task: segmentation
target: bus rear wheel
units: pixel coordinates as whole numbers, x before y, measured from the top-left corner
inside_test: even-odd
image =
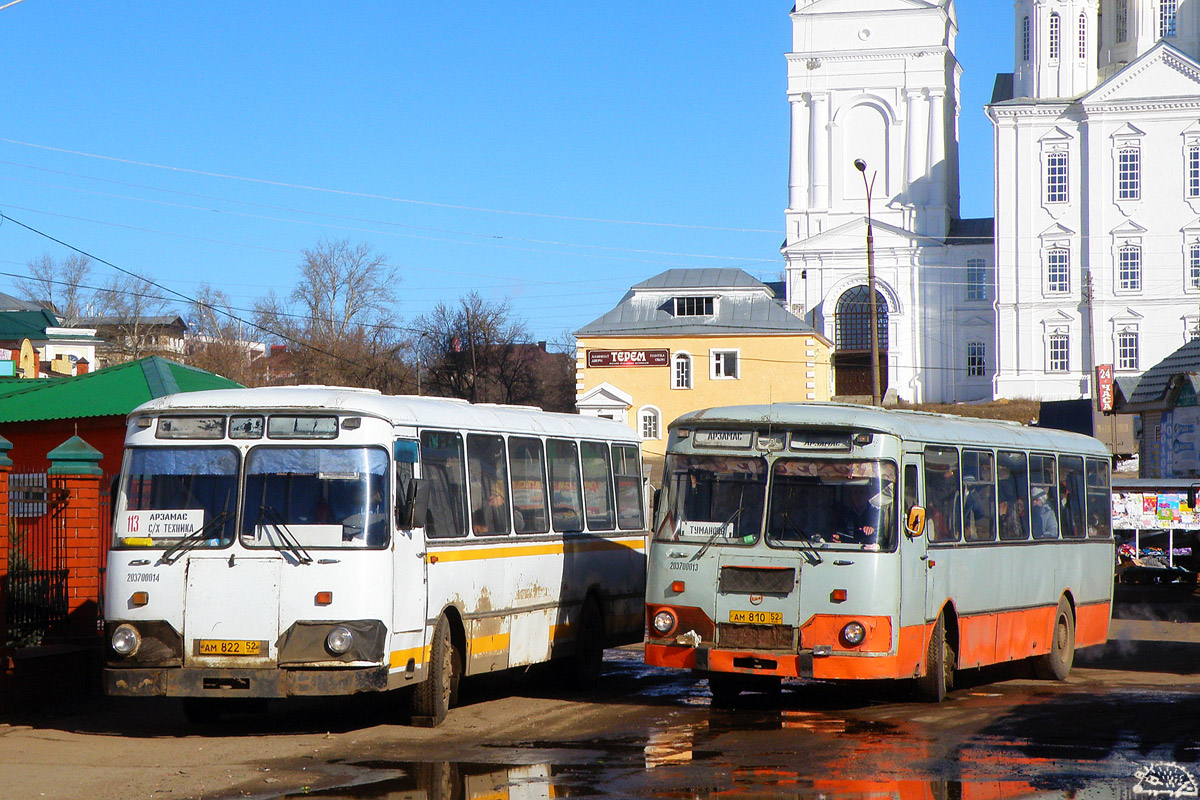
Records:
[[[413,688],[411,724],[423,727],[436,727],[444,721],[449,709],[457,703],[458,688],[462,669],[462,655],[454,645],[448,621],[444,615],[439,620],[434,631],[426,679]]]
[[[925,673],[917,678],[917,694],[919,699],[926,702],[941,702],[953,685],[955,661],[955,654],[949,639],[946,635],[944,615],[940,615],[935,625],[928,644]]]
[[[1055,620],[1051,638],[1051,648],[1048,654],[1034,658],[1033,663],[1035,674],[1041,679],[1062,681],[1067,678],[1073,664],[1075,641],[1075,631],[1074,618],[1069,602],[1061,597],[1055,615]]]

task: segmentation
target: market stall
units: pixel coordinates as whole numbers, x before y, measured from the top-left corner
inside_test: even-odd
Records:
[[[1143,479],[1121,478],[1114,474],[1112,482],[1113,531],[1116,541],[1117,581],[1164,583],[1181,581],[1194,583],[1200,568],[1200,515],[1188,502],[1200,487],[1200,480]]]

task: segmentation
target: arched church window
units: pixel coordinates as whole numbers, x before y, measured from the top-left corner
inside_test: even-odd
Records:
[[[870,316],[870,307],[868,287],[864,285],[859,285],[849,289],[839,298],[836,309],[836,325],[837,349],[842,350],[870,351],[871,347]],[[888,340],[888,307],[883,295],[876,290],[876,313],[878,342],[880,350],[886,349]]]
[[[1056,61],[1060,56],[1060,16],[1056,13],[1051,13],[1049,21],[1049,58]]]
[[[1087,19],[1086,14],[1081,12],[1078,24],[1078,56],[1081,61],[1086,61],[1087,57]]]

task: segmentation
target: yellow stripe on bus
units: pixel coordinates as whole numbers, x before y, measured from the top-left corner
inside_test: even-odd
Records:
[[[417,647],[403,650],[394,651],[389,654],[389,668],[393,669],[404,668],[407,664],[408,660],[412,659],[418,663],[423,664],[428,661],[428,647]]]
[[[447,549],[426,553],[426,560],[430,563],[524,557],[542,555],[559,555],[565,552],[583,552],[621,548],[642,551],[645,547],[644,538],[619,540],[611,539],[594,540],[567,544],[559,543],[501,546],[469,549]]]
[[[504,651],[509,648],[510,635],[506,633],[492,635],[473,638],[471,641],[472,656],[477,655]]]

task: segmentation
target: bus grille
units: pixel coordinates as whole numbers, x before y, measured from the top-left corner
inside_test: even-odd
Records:
[[[787,625],[747,625],[727,623],[719,623],[717,627],[717,645],[724,649],[779,650],[795,651],[794,627]]]
[[[729,594],[770,594],[787,595],[793,590],[795,582],[795,568],[759,568],[732,566],[725,566],[720,569],[719,592]]]

